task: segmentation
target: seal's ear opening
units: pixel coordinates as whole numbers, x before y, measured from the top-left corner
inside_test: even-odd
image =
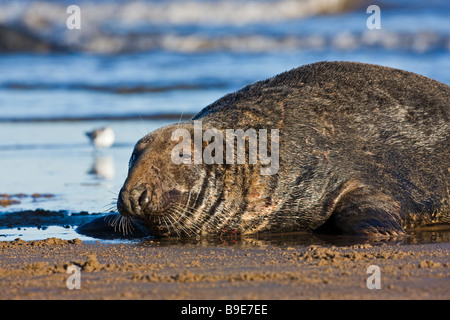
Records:
[[[112,222],[120,220],[120,214],[116,213],[114,214],[110,214],[106,216],[100,217],[95,218],[90,221],[79,226],[76,230],[77,233],[90,237],[103,240],[126,239],[132,240],[133,239],[140,239],[152,236],[146,231],[145,227],[141,225],[138,221],[133,219],[128,223],[131,223],[126,233],[119,227]]]

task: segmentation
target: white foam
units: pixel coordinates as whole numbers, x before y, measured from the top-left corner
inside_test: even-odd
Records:
[[[86,25],[93,25],[106,20],[111,20],[131,24],[146,22],[170,24],[228,24],[238,25],[254,23],[284,21],[290,19],[296,19],[312,15],[337,13],[343,11],[358,1],[352,0],[281,0],[277,1],[269,0],[251,0],[247,1],[237,0],[222,0],[212,1],[190,0],[175,0],[155,2],[134,0],[123,2],[80,2],[79,5]],[[62,23],[66,14],[66,4],[45,1],[33,2],[25,2],[19,5],[14,1],[0,3],[2,10],[0,10],[0,22],[9,22],[21,16],[25,23],[31,27],[39,27],[47,23]]]
[[[365,10],[357,18],[340,18],[330,22],[330,25],[322,25],[328,21],[320,17],[310,23],[298,23],[305,17],[323,14],[336,14],[354,6],[359,0],[214,0],[122,1],[104,2],[88,1],[80,2],[82,21],[82,29],[75,32],[67,29],[65,24],[67,2],[41,1],[0,1],[0,23],[15,26],[25,26],[42,38],[76,50],[98,53],[115,53],[165,50],[190,53],[208,51],[259,52],[306,49],[321,50],[333,49],[347,51],[365,47],[377,47],[389,50],[404,50],[422,54],[437,49],[449,50],[450,34],[439,30],[405,30],[401,20],[383,18],[386,29],[373,31],[365,28]],[[355,22],[350,24],[342,23],[348,21],[359,21],[360,17],[362,22],[361,27]],[[214,28],[226,31],[217,33]]]

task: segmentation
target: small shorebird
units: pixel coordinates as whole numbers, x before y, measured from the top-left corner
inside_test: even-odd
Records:
[[[91,132],[86,132],[86,134],[90,139],[92,143],[96,149],[104,148],[108,148],[112,146],[113,145],[115,140],[115,136],[113,130],[108,126],[106,126],[106,127],[94,130]]]

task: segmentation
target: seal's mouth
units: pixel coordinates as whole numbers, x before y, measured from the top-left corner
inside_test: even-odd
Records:
[[[117,203],[117,208],[120,214],[125,217],[130,217],[139,219],[148,223],[158,223],[161,217],[166,216],[174,206],[182,201],[183,197],[181,193],[177,190],[173,189],[166,192],[160,193],[154,190],[140,187],[141,188],[135,188],[130,191],[122,188],[119,195]]]
[[[131,217],[143,219],[147,216],[163,216],[173,206],[169,204],[165,206],[158,205],[154,206],[149,204],[143,205],[142,201],[140,202],[132,201],[131,199],[125,200],[119,198],[117,204],[117,208],[120,214],[127,217]]]

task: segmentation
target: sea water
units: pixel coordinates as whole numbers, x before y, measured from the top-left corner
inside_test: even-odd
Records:
[[[159,127],[196,113],[217,99],[246,85],[305,64],[326,60],[341,60],[373,63],[411,71],[450,84],[450,1],[384,1],[379,4],[381,12],[381,29],[369,30],[366,23],[370,15],[366,11],[369,4],[363,1],[252,0],[124,1],[84,1],[80,3],[82,24],[80,30],[68,30],[65,25],[66,9],[70,1],[48,1],[0,1],[0,24],[12,29],[28,32],[63,49],[46,52],[1,52],[0,57],[0,194],[9,194],[16,203],[0,207],[0,214],[39,209],[55,211],[99,213],[114,210],[115,199],[127,175],[129,157],[137,140]],[[112,126],[117,142],[109,149],[95,151],[84,132],[107,125]]]

